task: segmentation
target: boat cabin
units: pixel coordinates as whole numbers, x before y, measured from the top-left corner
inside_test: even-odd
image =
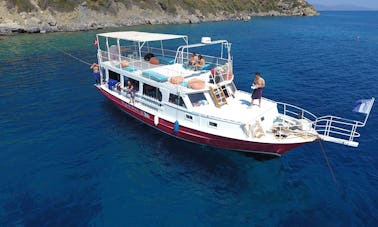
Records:
[[[106,83],[109,89],[118,91],[120,95],[128,96],[127,87],[129,81],[133,86],[133,92],[136,99],[142,103],[156,109],[164,104],[178,108],[190,109],[208,105],[219,107],[225,104],[227,99],[232,96],[236,89],[233,83],[232,64],[230,53],[231,44],[224,40],[212,41],[207,37],[203,38],[201,43],[189,45],[187,36],[180,35],[157,34],[131,31],[123,32],[102,33],[97,35],[99,60],[102,83]],[[200,47],[205,50],[199,54],[204,60],[204,64],[198,67],[189,62],[191,55],[196,51],[200,51]],[[205,53],[206,49],[214,51],[206,46],[219,45],[219,57]]]

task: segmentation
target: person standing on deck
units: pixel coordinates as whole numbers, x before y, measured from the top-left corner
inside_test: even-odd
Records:
[[[100,82],[100,76],[99,65],[97,63],[93,63],[90,67],[93,71],[93,76],[96,82],[96,84],[100,84],[101,80]]]
[[[251,87],[253,90],[251,98],[251,102],[249,107],[247,108],[252,108],[254,99],[259,99],[259,107],[261,107],[262,90],[265,86],[265,80],[261,77],[260,73],[257,72],[254,79],[253,84]]]

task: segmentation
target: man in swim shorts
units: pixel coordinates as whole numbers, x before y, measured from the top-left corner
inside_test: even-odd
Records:
[[[257,72],[255,75],[254,81],[252,86],[251,87],[253,90],[251,98],[251,102],[249,107],[247,108],[252,108],[253,104],[253,102],[255,99],[259,99],[259,107],[261,107],[262,90],[265,86],[265,80],[261,77],[260,73]]]

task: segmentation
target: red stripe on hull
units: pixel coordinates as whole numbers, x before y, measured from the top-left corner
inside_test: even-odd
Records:
[[[136,107],[117,98],[101,88],[97,87],[101,92],[101,93],[115,104],[122,110],[152,127],[156,128],[165,133],[178,138],[188,141],[200,144],[205,144],[210,146],[217,147],[225,149],[236,150],[251,153],[255,153],[266,154],[270,155],[279,156],[290,150],[302,145],[307,143],[283,144],[278,144],[262,143],[252,142],[240,140],[218,136],[188,128],[180,125],[177,133],[174,132],[174,123],[167,121],[163,119],[159,118],[159,123],[156,127],[154,124],[154,115],[146,112],[137,108]]]

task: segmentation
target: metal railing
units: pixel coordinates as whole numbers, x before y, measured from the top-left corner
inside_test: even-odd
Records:
[[[319,134],[328,137],[338,138],[338,139],[350,141],[354,141],[354,139],[360,137],[360,134],[356,131],[358,127],[363,127],[362,122],[347,119],[335,116],[332,116],[328,115],[328,116],[319,117],[315,122],[316,130]]]
[[[98,57],[99,63],[105,62],[109,62],[110,65],[114,67],[121,68],[120,63],[125,60],[128,61],[129,65],[133,67],[133,70],[128,72],[143,71],[155,68],[159,66],[158,72],[164,76],[181,76],[188,77],[188,71],[184,72],[184,68],[180,69],[176,67],[159,67],[162,65],[155,65],[150,63],[142,58],[140,59],[134,55],[121,56],[116,53],[111,53],[107,51],[99,50],[98,53]],[[227,63],[224,59],[221,59],[213,57],[212,61],[216,59],[217,63],[211,66],[215,66],[214,73],[209,79],[214,79],[214,82],[218,78],[219,82],[225,81],[234,79],[228,75],[228,71],[229,67]],[[192,75],[200,75],[203,71],[193,71]],[[221,61],[225,65],[218,65]],[[153,51],[153,48],[148,49]],[[125,70],[128,71],[126,66]],[[212,58],[209,55],[208,58]],[[149,75],[143,75],[147,77]]]
[[[357,121],[330,115],[320,117],[316,117],[314,114],[299,107],[289,104],[277,102],[279,112],[285,116],[287,116],[298,119],[305,119],[311,122],[311,126],[318,134],[321,138],[331,142],[340,143],[351,146],[356,146],[359,144],[355,142],[354,143],[354,139],[360,137],[360,135],[357,131],[357,127],[362,127],[365,125],[361,122]]]
[[[317,118],[314,114],[304,109],[297,106],[285,103],[279,102],[277,102],[277,106],[279,113],[283,114],[284,116],[288,116],[297,119],[304,119],[308,120],[312,122],[315,122]]]
[[[109,58],[109,52],[107,51],[102,51],[100,50],[98,55],[99,61],[100,62],[110,62],[111,65],[115,67],[120,67],[120,63],[124,60],[126,60],[129,62],[129,66],[131,66],[135,67],[136,70],[141,70],[141,71],[149,69],[156,67],[156,65],[151,64],[148,62],[134,57],[134,55],[130,56],[120,56],[117,54],[112,54],[110,55],[111,57]]]

